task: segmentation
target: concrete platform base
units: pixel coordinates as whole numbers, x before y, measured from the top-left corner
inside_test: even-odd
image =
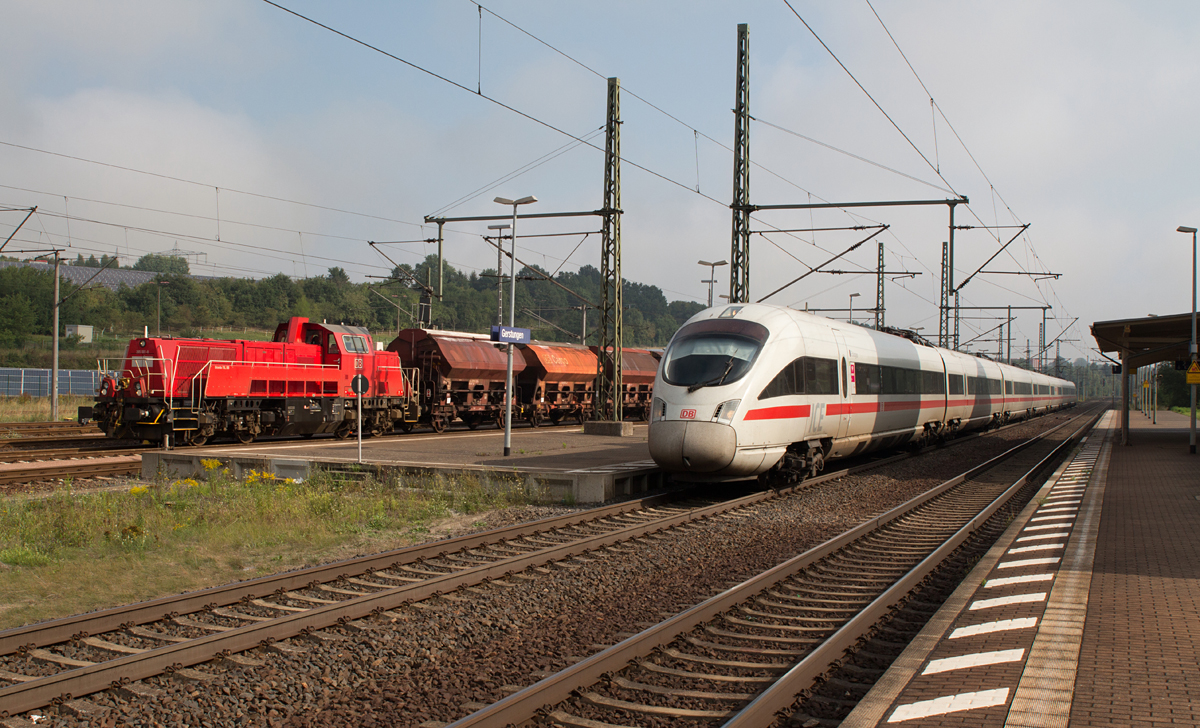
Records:
[[[251,471],[304,481],[319,471],[340,473],[348,477],[361,477],[369,473],[381,479],[411,481],[414,487],[428,487],[440,479],[471,478],[488,487],[507,488],[520,487],[535,498],[545,502],[595,503],[666,487],[667,477],[650,458],[645,441],[646,424],[610,423],[587,423],[628,431],[621,440],[571,427],[524,428],[514,431],[511,457],[501,457],[502,430],[450,431],[440,434],[416,432],[404,437],[372,438],[363,442],[363,462],[358,464],[357,445],[352,441],[320,440],[265,443],[198,450],[188,448],[147,452],[142,455],[142,476],[148,479],[206,478],[209,471],[227,470],[233,478],[244,479]]]
[[[614,437],[630,437],[634,435],[633,422],[604,421],[590,421],[584,423],[583,434],[592,435]]]

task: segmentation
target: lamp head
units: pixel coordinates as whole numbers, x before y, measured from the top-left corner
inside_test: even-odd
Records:
[[[1179,226],[1177,229],[1178,232],[1195,234],[1197,232],[1197,228],[1185,226]]]
[[[507,223],[502,224],[487,225],[488,230],[502,230],[507,229],[511,226]]]
[[[505,205],[520,205],[532,203],[538,201],[535,196],[530,195],[516,200],[514,200],[502,197],[495,197],[494,202]]]

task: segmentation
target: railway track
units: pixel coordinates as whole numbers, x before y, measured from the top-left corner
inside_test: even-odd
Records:
[[[586,553],[738,510],[804,488],[907,458],[903,455],[863,466],[832,472],[791,489],[756,494],[724,503],[671,504],[664,495],[596,510],[261,579],[0,632],[0,715],[11,715],[139,679],[187,668],[202,662],[327,627],[358,624],[356,620],[451,591],[487,582],[502,585],[530,577],[519,572],[554,562],[573,568],[587,568]]]
[[[761,492],[721,503],[672,503],[672,494],[626,502],[579,513],[317,567],[0,632],[0,682],[0,716],[16,714],[132,681],[195,665],[211,659],[334,625],[353,624],[355,620],[465,587],[523,578],[519,572],[555,562],[584,566],[586,553],[740,509],[855,472],[871,469],[908,457],[902,454],[876,463],[835,471],[785,490]]]
[[[767,726],[809,689],[946,558],[1038,475],[1044,473],[1096,423],[1095,415],[1081,415],[830,541],[452,724],[451,728],[521,724],[539,717],[555,725],[587,728],[668,723],[675,725],[723,723],[727,727]]]
[[[0,439],[32,437],[71,434],[96,434],[101,432],[98,427],[91,425],[81,425],[76,422],[67,422],[8,422],[0,423]]]

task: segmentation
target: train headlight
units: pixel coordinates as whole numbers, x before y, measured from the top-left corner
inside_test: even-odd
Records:
[[[740,404],[740,399],[736,399],[727,401],[719,405],[714,413],[714,420],[723,423],[730,423],[736,413],[737,409]]]
[[[660,398],[654,398],[652,402],[650,417],[650,422],[653,423],[665,418],[666,408],[665,401]]]

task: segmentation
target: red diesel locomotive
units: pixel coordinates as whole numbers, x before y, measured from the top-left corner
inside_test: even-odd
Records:
[[[354,433],[358,406],[350,382],[358,374],[369,380],[362,402],[363,433],[382,434],[398,426],[406,428],[418,419],[416,371],[403,368],[397,353],[377,350],[366,328],[309,322],[305,317],[295,317],[277,327],[272,342],[148,337],[131,340],[121,367],[105,373],[94,408],[81,408],[80,420],[91,419],[110,437],[199,445],[216,436],[228,436],[246,444],[261,435],[311,435],[325,432],[344,438]]]
[[[109,437],[199,446],[214,437],[228,437],[247,444],[260,435],[310,435],[329,432],[342,439],[356,432],[357,402],[350,383],[360,373],[369,381],[362,403],[363,434],[377,436],[420,423],[440,432],[457,419],[473,429],[488,421],[503,425],[506,352],[483,334],[417,329],[403,330],[385,349],[376,346],[365,328],[309,322],[307,318],[295,317],[277,327],[272,342],[147,337],[131,340],[120,366],[106,368],[94,407],[80,407],[80,421],[94,420]],[[597,415],[594,393],[598,348],[538,341],[519,345],[514,353],[513,418],[537,427],[546,420],[555,425],[568,418],[581,422]],[[625,416],[647,420],[658,355],[644,349],[623,349],[623,407]],[[600,414],[611,417],[611,401]]]

